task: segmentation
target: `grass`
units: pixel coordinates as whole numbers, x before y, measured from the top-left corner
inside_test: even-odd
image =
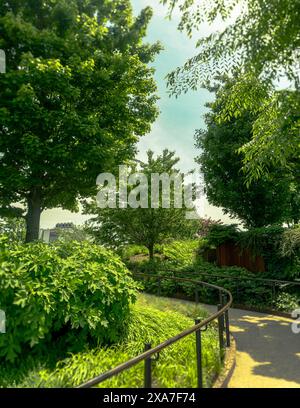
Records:
[[[192,302],[188,302],[169,298],[165,297],[160,297],[153,295],[147,294],[143,294],[139,296],[138,301],[140,305],[144,305],[146,307],[153,307],[159,310],[164,311],[172,311],[176,310],[177,312],[194,320],[198,318],[203,319],[209,316],[208,312],[200,306]]]
[[[20,367],[21,372],[11,371],[2,367],[0,371],[2,382],[7,386],[30,387],[73,387],[143,352],[145,343],[150,343],[154,346],[175,335],[187,328],[192,326],[196,317],[204,318],[207,314],[204,310],[191,304],[164,298],[158,298],[154,296],[140,294],[136,305],[132,306],[130,321],[125,340],[113,346],[107,347],[100,347],[75,354],[57,363],[54,369],[45,368],[37,361],[29,363],[23,362]],[[159,359],[153,364],[153,386],[158,387],[196,387],[195,335],[191,335],[160,352]],[[220,369],[217,331],[213,325],[203,335],[203,363],[205,384],[208,388]],[[123,373],[101,384],[101,387],[143,387],[143,362]],[[17,381],[12,379],[16,375]]]

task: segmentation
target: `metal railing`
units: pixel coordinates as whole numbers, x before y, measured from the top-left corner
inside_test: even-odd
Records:
[[[211,283],[214,284],[227,286],[228,282],[232,282],[229,289],[234,295],[236,305],[242,306],[243,302],[239,302],[240,297],[243,295],[243,290],[249,289],[249,284],[254,283],[266,287],[265,297],[268,292],[270,296],[269,298],[270,304],[264,305],[271,307],[279,292],[289,289],[298,288],[300,291],[300,280],[279,280],[268,278],[261,278],[245,276],[237,276],[222,274],[214,274],[200,271],[186,272],[160,270],[162,271],[156,271],[156,275],[150,275],[153,279],[157,274],[159,281],[159,286],[158,293],[160,296],[162,291],[161,289],[160,280],[165,278],[164,273],[173,273],[173,277],[178,277],[187,276],[191,279],[203,279],[207,281],[211,280],[222,281],[219,283]],[[196,294],[196,302],[199,302],[198,294]],[[221,282],[226,280],[229,281],[227,282]],[[253,294],[255,298],[255,292]]]
[[[218,323],[219,345],[220,351],[220,358],[223,358],[225,346],[230,348],[230,333],[229,310],[232,304],[233,300],[231,293],[227,290],[221,287],[209,283],[191,279],[174,277],[163,277],[136,273],[135,276],[142,278],[153,278],[191,283],[195,286],[195,296],[197,296],[197,288],[201,285],[213,289],[219,293],[219,299],[218,310],[207,318],[201,321],[198,319],[195,320],[195,325],[183,331],[177,335],[166,340],[162,343],[154,347],[150,343],[145,344],[145,351],[139,355],[96,377],[78,386],[77,388],[90,388],[99,384],[127,370],[141,362],[144,362],[144,388],[152,388],[152,369],[153,361],[157,360],[157,357],[161,351],[190,335],[195,333],[197,372],[197,384],[198,388],[203,388],[202,346],[202,340],[201,333],[206,330],[209,324],[216,320]]]

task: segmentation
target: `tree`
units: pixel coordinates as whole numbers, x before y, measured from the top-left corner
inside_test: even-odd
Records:
[[[262,81],[253,73],[247,73],[239,76],[237,80],[230,83],[223,95],[219,95],[222,100],[222,106],[217,119],[219,123],[230,123],[231,119],[237,118],[241,118],[251,112],[254,119],[252,125],[252,138],[244,145],[240,147],[240,152],[244,155],[243,166],[244,171],[247,175],[247,183],[249,184],[269,173],[270,169],[277,167],[281,168],[285,167],[297,184],[299,189],[300,183],[300,152],[299,143],[300,121],[300,92],[289,89],[281,90],[283,89],[276,90],[273,85]]]
[[[134,174],[138,171],[143,174],[148,182],[148,187],[147,208],[142,208],[140,204],[138,208],[133,208],[129,207],[129,200],[130,194],[128,194],[126,201],[127,208],[124,208],[124,201],[116,208],[106,208],[102,209],[98,207],[96,202],[84,204],[86,214],[90,214],[95,216],[88,223],[90,232],[99,243],[108,245],[114,247],[118,247],[127,244],[134,244],[143,245],[148,248],[150,260],[154,258],[154,248],[155,244],[160,244],[169,239],[186,238],[193,236],[197,231],[198,223],[186,218],[186,208],[183,201],[183,208],[175,208],[175,191],[174,182],[171,183],[170,194],[170,208],[162,208],[162,202],[164,195],[162,191],[159,192],[159,204],[158,208],[151,208],[152,193],[151,184],[151,175],[155,173],[161,175],[164,173],[171,176],[175,174],[180,175],[179,170],[175,167],[180,159],[175,157],[175,153],[164,149],[163,153],[155,158],[152,151],[148,151],[148,159],[146,163],[139,162],[140,166],[139,170],[136,165],[132,165],[129,175]],[[134,193],[132,186],[128,189],[128,193]],[[141,199],[138,192],[138,200]]]
[[[96,176],[103,171],[108,171],[134,156],[137,139],[148,132],[157,115],[156,100],[156,87],[153,77],[153,69],[147,66],[161,48],[159,44],[149,45],[142,42],[152,11],[147,7],[137,18],[133,17],[129,0],[54,0],[18,1],[8,0],[0,5],[0,48],[5,49],[7,60],[7,73],[0,76],[0,150],[2,154],[0,172],[0,214],[7,216],[25,216],[27,228],[26,242],[38,239],[41,211],[58,207],[74,211],[78,210],[78,199],[96,194]]]
[[[241,117],[233,118],[227,122],[219,122],[217,118],[226,98],[226,94],[231,84],[227,84],[217,91],[216,102],[207,105],[212,109],[206,117],[207,131],[199,130],[196,134],[196,145],[201,150],[201,154],[196,160],[200,165],[204,178],[206,194],[210,203],[224,208],[225,213],[242,220],[246,227],[262,227],[276,223],[289,222],[297,222],[300,217],[300,191],[294,188],[295,183],[284,167],[280,168],[269,166],[269,173],[249,185],[246,182],[246,176],[241,170],[243,164],[241,155],[238,150],[242,146],[251,141],[252,137],[252,128],[255,117],[250,113],[244,113]]]
[[[300,80],[299,76],[300,16],[300,0],[217,0],[213,1],[181,0],[163,0],[169,7],[170,15],[175,6],[179,6],[182,13],[182,18],[179,28],[187,31],[190,36],[205,22],[214,23],[219,17],[227,23],[223,31],[213,33],[199,40],[197,44],[201,52],[171,74],[168,79],[171,92],[177,95],[190,89],[195,89],[208,81],[212,82],[225,73],[239,79],[232,88],[232,92],[227,92],[227,102],[220,113],[221,120],[225,121],[250,111],[257,115],[253,125],[253,134],[251,142],[247,143],[240,151],[245,155],[243,163],[250,183],[269,171],[268,163],[284,166],[299,179],[300,169],[300,152],[299,143],[300,121]],[[290,87],[283,90],[273,85],[283,77],[289,81]]]

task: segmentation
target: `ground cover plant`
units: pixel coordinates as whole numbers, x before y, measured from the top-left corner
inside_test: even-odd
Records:
[[[163,296],[182,297],[192,300],[196,300],[195,286],[189,283],[177,282],[163,278],[174,277],[183,277],[207,282],[227,289],[232,293],[234,300],[234,305],[254,307],[260,310],[275,310],[289,312],[299,307],[300,293],[300,286],[283,286],[279,284],[274,285],[270,282],[265,282],[260,279],[292,279],[299,271],[297,262],[291,269],[280,269],[274,260],[272,264],[275,268],[273,274],[269,272],[259,274],[251,272],[244,268],[233,266],[221,268],[214,264],[203,260],[203,254],[207,248],[212,248],[225,240],[238,238],[238,234],[234,225],[227,228],[223,226],[217,226],[211,235],[210,239],[205,238],[197,241],[174,242],[164,245],[164,249],[158,248],[160,254],[165,253],[169,256],[157,256],[151,263],[142,257],[140,259],[137,255],[126,261],[129,269],[136,273],[151,274],[155,276],[146,279],[142,278],[137,278],[144,286],[146,292]],[[217,304],[219,300],[217,291],[199,285],[197,289],[199,302]],[[268,238],[264,242],[266,250],[272,240],[272,237],[277,236],[280,227],[272,228]],[[280,246],[272,246],[273,250],[268,259],[272,259],[272,253],[279,257]],[[251,234],[244,233],[245,246]],[[290,260],[285,259],[286,265],[290,267]],[[260,242],[263,238],[259,240],[253,239],[253,243]],[[295,233],[295,249],[297,240],[297,233]],[[162,277],[159,282],[157,275]],[[292,239],[289,234],[286,239]]]
[[[13,376],[3,366],[0,370],[3,385],[25,387],[73,387],[137,355],[143,351],[145,342],[150,342],[153,346],[158,344],[170,337],[193,325],[196,317],[204,318],[208,313],[193,305],[179,303],[173,300],[163,299],[145,295],[139,295],[137,302],[131,309],[126,336],[113,346],[88,348],[84,350],[58,362],[56,366],[51,368],[43,366],[42,361],[28,361],[24,363],[17,377]],[[195,387],[197,380],[196,370],[195,339],[192,335],[161,352],[159,358],[154,365],[153,380],[154,386],[163,387]],[[214,324],[203,335],[203,364],[205,385],[210,387],[220,369],[220,360],[217,330]],[[143,387],[143,364],[139,364],[128,371],[103,383],[100,387]]]

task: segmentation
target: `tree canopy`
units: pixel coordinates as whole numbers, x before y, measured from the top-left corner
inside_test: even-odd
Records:
[[[148,248],[150,259],[154,257],[154,248],[155,244],[160,244],[169,239],[184,238],[189,238],[197,232],[198,226],[198,222],[186,219],[186,207],[183,202],[182,208],[177,208],[174,204],[174,182],[171,182],[170,189],[170,203],[169,208],[163,208],[162,203],[164,196],[160,186],[159,197],[159,204],[158,208],[152,208],[151,204],[152,198],[151,180],[151,175],[155,174],[180,175],[180,171],[175,167],[179,160],[175,155],[175,152],[164,150],[162,154],[155,157],[153,151],[148,151],[148,158],[147,162],[132,165],[128,175],[134,174],[138,171],[144,175],[148,181],[148,191],[147,208],[142,208],[142,202],[135,209],[129,206],[129,196],[130,192],[134,192],[135,188],[128,186],[127,189],[128,195],[125,203],[123,202],[115,208],[99,208],[95,200],[91,203],[85,202],[85,214],[95,215],[88,223],[89,231],[99,243],[108,245],[115,248],[127,244],[134,244],[143,245]],[[137,201],[142,199],[138,193]]]
[[[242,114],[246,110],[258,114],[253,126],[253,139],[243,147],[244,161],[244,169],[248,176],[248,181],[253,181],[268,172],[268,163],[283,165],[290,171],[299,173],[300,149],[299,145],[300,125],[300,77],[300,24],[300,1],[279,0],[218,0],[214,1],[182,0],[162,0],[169,8],[170,16],[174,7],[179,7],[182,17],[179,28],[186,31],[191,37],[203,23],[216,23],[220,20],[226,22],[223,29],[198,40],[199,53],[169,75],[168,80],[171,93],[178,95],[182,92],[199,87],[208,82],[213,82],[225,73],[239,79],[232,88],[231,94],[227,93],[228,103],[224,105],[220,117],[223,121]]]
[[[0,172],[0,206],[2,215],[25,215],[27,224],[27,242],[38,238],[40,214],[43,210],[59,207],[73,211],[78,210],[78,199],[96,194],[96,178],[99,173],[110,170],[134,156],[136,143],[139,137],[149,132],[151,124],[157,116],[156,97],[156,85],[153,78],[153,69],[147,66],[154,58],[161,48],[159,44],[150,45],[142,43],[153,11],[147,7],[135,19],[129,0],[34,0],[8,0],[0,4],[0,48],[5,49],[7,60],[7,73],[0,76],[0,150],[2,154]],[[26,208],[24,213],[20,204]]]
[[[240,116],[221,123],[218,119],[218,115],[223,105],[232,84],[227,84],[217,91],[215,103],[209,103],[210,113],[206,115],[206,121],[207,129],[196,131],[196,145],[202,152],[196,160],[200,165],[204,178],[206,194],[210,203],[223,208],[231,216],[240,219],[246,227],[261,227],[283,222],[296,223],[300,220],[300,191],[294,179],[284,167],[273,166],[269,165],[268,175],[264,174],[258,179],[247,185],[246,176],[241,170],[242,164],[242,156],[239,152],[239,148],[252,140],[252,126],[256,118],[252,113],[246,112]]]

